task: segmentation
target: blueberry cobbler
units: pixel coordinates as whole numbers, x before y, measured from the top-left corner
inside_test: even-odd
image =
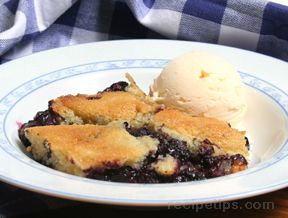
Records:
[[[199,117],[194,117],[176,109],[168,108],[156,103],[140,89],[128,74],[129,84],[125,82],[120,82],[113,84],[108,88],[94,95],[86,95],[82,94],[61,96],[49,102],[48,110],[37,113],[33,119],[22,125],[19,131],[19,138],[36,161],[55,169],[71,174],[100,180],[133,183],[163,183],[182,182],[200,180],[222,176],[241,171],[247,168],[247,162],[245,158],[248,154],[249,143],[244,132],[231,128],[228,123],[211,118]]]

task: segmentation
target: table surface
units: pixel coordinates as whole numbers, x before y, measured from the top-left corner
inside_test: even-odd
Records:
[[[129,217],[148,216],[155,216],[175,217],[175,215],[179,215],[179,217],[191,217],[192,213],[194,217],[216,217],[221,216],[222,218],[231,217],[256,217],[267,218],[269,217],[278,218],[288,217],[288,188],[262,195],[237,201],[194,206],[186,206],[159,208],[145,208],[117,207],[113,206],[92,204],[66,200],[42,195],[19,189],[3,183],[0,183],[0,218],[13,216],[21,214],[24,217],[52,217],[56,215],[59,216],[79,217],[85,214],[106,214],[106,216],[113,215]]]

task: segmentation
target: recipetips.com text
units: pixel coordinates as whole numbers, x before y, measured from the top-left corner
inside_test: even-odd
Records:
[[[224,212],[225,212],[229,210],[272,210],[276,207],[275,206],[274,202],[270,201],[262,201],[264,202],[257,201],[253,201],[239,202],[233,201],[235,202],[226,202],[212,203],[206,204],[190,205],[186,205],[184,202],[182,205],[177,202],[178,203],[172,202],[168,205],[168,209],[172,209],[181,210],[179,209],[186,210],[192,210],[196,212],[198,212],[202,210],[220,210]]]

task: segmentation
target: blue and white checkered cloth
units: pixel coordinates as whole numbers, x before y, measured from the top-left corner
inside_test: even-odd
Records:
[[[83,43],[105,40],[140,38],[165,38],[205,42],[232,46],[246,49],[262,53],[288,61],[288,6],[281,5],[264,0],[0,0],[0,63],[37,52],[53,48]],[[24,213],[32,210],[62,206],[59,202],[51,205],[52,200],[46,197],[0,184],[0,217]]]
[[[36,52],[62,46],[105,40],[137,38],[165,38],[205,42],[232,46],[255,51],[279,58],[288,61],[288,6],[281,5],[264,0],[157,0],[37,0],[0,0],[0,63]]]

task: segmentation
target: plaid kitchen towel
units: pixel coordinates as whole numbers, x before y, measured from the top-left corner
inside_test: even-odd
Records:
[[[256,51],[288,61],[288,6],[281,5],[264,0],[157,0],[37,0],[0,0],[0,63],[36,52],[62,46],[105,40],[140,38],[165,38],[206,42],[227,45]]]
[[[0,63],[33,53],[58,47],[104,40],[142,38],[163,38],[196,41],[227,45],[255,51],[279,58],[288,61],[288,7],[264,0],[131,0],[0,0]],[[10,214],[20,213],[24,211],[42,208],[50,208],[63,205],[63,202],[51,205],[49,199],[40,195],[17,189],[0,183],[0,217]]]

